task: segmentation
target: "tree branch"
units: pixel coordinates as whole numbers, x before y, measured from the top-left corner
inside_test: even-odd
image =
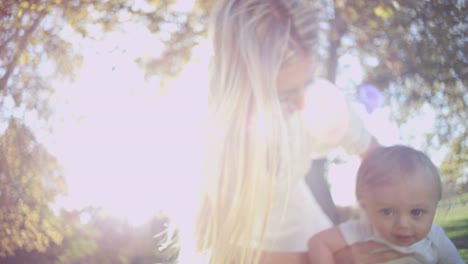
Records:
[[[19,32],[19,31],[17,28],[14,34],[13,34],[2,43],[0,45],[0,54],[1,54],[3,50],[10,41],[18,36]]]
[[[6,89],[5,88],[12,73],[15,68],[16,67],[20,56],[25,49],[28,43],[28,41],[30,37],[37,28],[39,25],[44,16],[44,14],[39,14],[39,16],[35,19],[33,23],[25,32],[25,33],[20,40],[17,51],[9,65],[8,64],[7,70],[4,75],[0,80],[0,91],[4,89]]]
[[[333,0],[333,7],[335,10],[335,17],[329,20],[330,25],[329,36],[329,42],[330,44],[328,52],[329,55],[327,65],[327,79],[331,81],[331,82],[335,82],[336,78],[336,74],[338,63],[338,56],[339,58],[338,49],[340,48],[342,37],[346,33],[348,29],[346,23],[343,21],[341,11],[337,8],[338,4]]]

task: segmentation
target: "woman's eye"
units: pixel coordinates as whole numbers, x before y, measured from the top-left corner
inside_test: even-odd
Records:
[[[423,214],[423,211],[420,209],[415,209],[411,210],[411,215],[415,216],[419,216]]]
[[[385,216],[389,216],[393,214],[393,210],[388,208],[384,208],[386,209],[382,209],[382,211],[381,211]]]

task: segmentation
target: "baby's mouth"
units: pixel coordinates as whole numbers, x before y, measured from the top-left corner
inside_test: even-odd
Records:
[[[412,235],[394,235],[395,240],[399,243],[398,244],[406,246],[411,245],[414,240],[414,236]]]

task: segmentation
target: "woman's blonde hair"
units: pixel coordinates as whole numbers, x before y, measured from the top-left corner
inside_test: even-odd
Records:
[[[273,191],[280,177],[288,177],[289,167],[287,130],[277,95],[276,79],[281,68],[301,57],[312,55],[317,43],[317,24],[311,8],[299,0],[223,0],[213,10],[211,25],[211,34],[214,52],[211,65],[210,94],[209,102],[213,117],[213,133],[205,172],[207,179],[200,209],[197,217],[196,230],[198,250],[210,256],[210,263],[259,263],[272,203]]]

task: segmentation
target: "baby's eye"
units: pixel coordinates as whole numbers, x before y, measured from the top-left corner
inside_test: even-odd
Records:
[[[385,216],[389,216],[393,214],[393,210],[388,208],[384,208],[386,209],[382,209],[381,211]]]
[[[415,209],[411,210],[411,215],[415,216],[419,216],[423,214],[423,210],[419,209]]]

